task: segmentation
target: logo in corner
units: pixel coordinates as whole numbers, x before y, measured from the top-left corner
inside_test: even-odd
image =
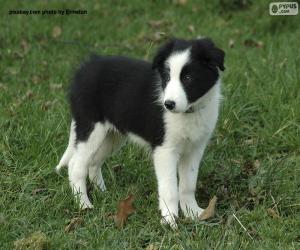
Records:
[[[269,6],[269,14],[272,15],[298,15],[298,2],[271,2]]]

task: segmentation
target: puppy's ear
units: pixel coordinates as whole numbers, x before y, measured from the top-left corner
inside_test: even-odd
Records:
[[[200,60],[204,60],[210,65],[217,67],[221,70],[224,71],[225,69],[224,64],[225,52],[222,50],[216,47],[212,40],[207,38],[203,38],[203,39],[197,39],[193,47],[195,51],[195,53]]]
[[[152,69],[156,69],[163,66],[163,65],[165,61],[172,51],[175,43],[175,39],[171,40],[158,49],[158,50],[153,60],[152,67]]]
[[[222,50],[216,47],[214,47],[214,48],[210,50],[209,57],[210,58],[213,65],[217,66],[220,70],[224,71],[225,69],[224,64],[225,52]]]

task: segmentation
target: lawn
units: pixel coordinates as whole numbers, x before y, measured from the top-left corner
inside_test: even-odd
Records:
[[[190,249],[300,249],[300,81],[299,16],[269,16],[269,1],[244,1],[226,0],[210,1],[137,1],[89,1],[85,4],[68,1],[7,1],[1,1],[0,44],[0,193],[0,249],[13,249],[15,241],[39,232],[50,249]],[[222,90],[224,96],[217,128],[205,153],[199,176],[196,195],[201,207],[206,207],[212,195],[218,195],[217,212],[214,218],[204,222],[191,222],[180,216],[178,223],[178,230],[174,231],[166,226],[161,226],[157,198],[157,189],[153,166],[147,153],[133,145],[126,145],[121,151],[106,162],[103,171],[108,190],[104,193],[93,189],[90,194],[95,208],[87,212],[80,212],[73,199],[67,178],[67,170],[58,175],[53,171],[67,145],[70,119],[67,97],[69,80],[74,70],[91,53],[123,55],[151,60],[158,46],[169,37],[194,38],[200,35],[211,37],[226,53]],[[123,229],[117,229],[109,214],[116,212],[118,201],[134,193],[136,210]],[[78,9],[87,10],[87,14],[60,15],[40,14],[31,15],[19,14],[9,15],[9,10],[39,10]],[[70,232],[65,232],[66,225],[73,217],[80,217],[84,223]]]

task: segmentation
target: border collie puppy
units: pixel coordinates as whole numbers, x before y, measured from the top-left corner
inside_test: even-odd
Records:
[[[172,39],[159,49],[152,63],[118,56],[92,56],[88,62],[84,63],[77,72],[71,85],[70,98],[72,117],[69,140],[69,144],[56,169],[58,171],[64,166],[68,166],[69,181],[74,194],[78,196],[81,208],[93,208],[87,194],[86,181],[87,177],[102,190],[106,189],[101,171],[101,166],[107,157],[120,148],[126,138],[143,145],[149,146],[152,150],[153,160],[158,183],[159,205],[163,222],[176,226],[175,219],[178,215],[178,203],[186,216],[196,219],[204,211],[198,205],[195,199],[195,192],[198,170],[203,153],[217,122],[220,97],[220,89],[219,70],[224,70],[224,52],[215,46],[211,39],[203,38],[195,40]]]

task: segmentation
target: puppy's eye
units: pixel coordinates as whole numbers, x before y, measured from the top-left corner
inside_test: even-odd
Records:
[[[187,75],[183,76],[183,82],[186,83],[190,83],[192,81],[192,77],[190,75]]]

